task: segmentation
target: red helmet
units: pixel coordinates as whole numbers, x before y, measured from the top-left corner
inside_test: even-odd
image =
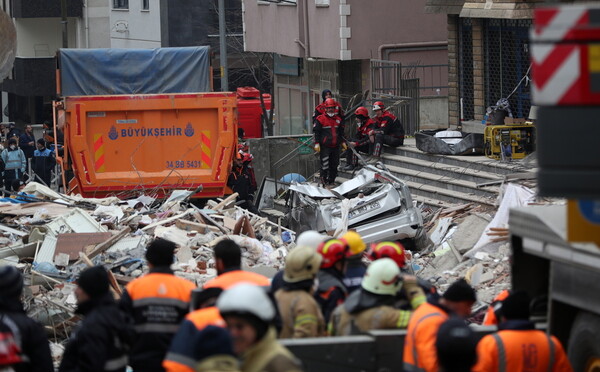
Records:
[[[337,103],[334,99],[330,98],[329,98],[325,100],[325,106],[326,108],[337,107]]]
[[[357,116],[361,116],[365,118],[368,118],[369,116],[368,110],[364,107],[358,107],[355,111],[355,115]]]
[[[242,153],[242,158],[243,162],[248,162],[253,160],[253,155],[252,155],[249,153]]]
[[[373,111],[382,110],[386,107],[382,101],[375,101],[373,105]]]
[[[322,255],[323,259],[321,264],[321,268],[328,268],[334,266],[338,262],[343,259],[347,256],[349,251],[349,247],[346,243],[341,240],[337,239],[330,239],[322,243],[321,243],[317,249],[318,253]]]
[[[241,142],[239,143],[238,144],[238,151],[245,152],[247,152],[249,149],[249,147],[247,143],[245,142]]]
[[[373,260],[375,260],[386,257],[390,258],[395,261],[399,268],[403,268],[406,263],[405,249],[400,243],[392,242],[381,242],[379,243],[372,243],[370,247],[369,257]]]

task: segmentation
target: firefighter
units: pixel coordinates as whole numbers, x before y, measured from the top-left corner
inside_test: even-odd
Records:
[[[348,294],[348,290],[343,281],[346,268],[346,261],[349,251],[348,245],[344,242],[338,239],[330,239],[320,244],[317,251],[323,258],[319,271],[317,275],[318,281],[318,287],[315,294],[315,298],[319,304],[326,322],[328,324],[332,311],[345,300]]]
[[[227,185],[234,192],[238,193],[237,201],[241,202],[240,206],[255,214],[260,215],[260,213],[253,203],[254,193],[256,190],[253,184],[252,176],[244,166],[244,162],[242,154],[238,152],[233,162],[233,168],[228,178]]]
[[[333,95],[331,91],[332,90],[326,89],[324,90],[323,90],[321,94],[322,98],[322,102],[315,108],[315,111],[313,115],[313,120],[320,115],[325,114],[326,114],[325,105],[325,101],[328,99],[333,99]],[[344,113],[340,104],[334,99],[334,100],[336,104],[336,114],[342,118],[343,121],[344,117]]]
[[[402,276],[398,266],[391,258],[382,258],[372,263],[368,268],[361,285],[361,289],[353,293],[346,299],[345,303],[341,305],[334,311],[330,325],[330,335],[351,335],[363,333],[375,329],[395,329],[407,327],[412,313],[410,310],[402,310],[395,308],[396,295],[401,289],[406,292],[414,311],[425,302],[425,295],[417,283],[415,276]]]
[[[343,139],[344,131],[344,125],[340,116],[336,114],[336,102],[332,99],[326,99],[324,103],[326,114],[318,115],[314,120],[313,130],[315,143],[314,150],[320,153],[320,173],[321,183],[325,186],[332,186],[337,176],[337,168],[339,164],[340,148],[347,149]]]
[[[239,363],[233,351],[233,344],[231,336],[227,330],[221,327],[209,325],[200,332],[193,342],[198,345],[194,357],[198,362],[195,367],[195,372],[240,372]]]
[[[348,245],[349,255],[347,258],[347,267],[345,272],[344,283],[347,288],[349,294],[360,288],[362,280],[367,270],[367,265],[362,260],[363,254],[366,248],[366,244],[361,237],[356,231],[350,230],[343,235],[340,239]]]
[[[222,294],[216,303],[221,315],[226,322],[233,340],[233,349],[241,360],[241,371],[246,372],[259,372],[264,371],[283,372],[302,371],[300,364],[289,350],[277,342],[275,328],[272,324],[276,314],[275,307],[262,287],[246,283],[242,283],[234,286]]]
[[[530,299],[525,291],[515,291],[503,301],[500,322],[498,327],[499,331],[481,339],[477,347],[478,361],[473,371],[495,372],[516,371],[540,372],[544,371],[565,372],[573,371],[561,343],[554,337],[541,330],[536,330],[534,324],[529,319],[530,315],[529,311]]]
[[[78,307],[76,313],[84,316],[83,320],[73,332],[67,345],[58,372],[109,371],[118,371],[125,372],[128,364],[127,353],[133,337],[133,330],[128,318],[120,311],[109,289],[109,277],[107,272],[101,265],[85,269],[80,275],[77,281],[78,286],[75,290],[75,295]]]
[[[379,159],[383,150],[383,145],[394,147],[402,146],[404,142],[404,137],[405,133],[402,123],[393,114],[386,110],[384,103],[380,101],[376,101],[373,105],[373,110],[376,116],[375,119],[376,124],[374,129],[369,132],[370,141],[372,145],[372,154],[374,159]]]
[[[175,243],[158,238],[151,242],[147,248],[146,257],[150,270],[148,274],[129,283],[121,298],[120,305],[125,312],[133,318],[136,333],[136,337],[130,353],[130,365],[134,371],[150,372],[155,371],[163,371],[162,362],[173,338],[178,330],[180,323],[188,312],[191,294],[196,284],[175,276],[170,268],[174,257]]]
[[[369,132],[374,129],[376,125],[375,121],[370,118],[367,109],[364,107],[358,107],[355,111],[356,122],[357,126],[357,131],[354,138],[350,140],[350,145],[354,148],[356,152],[363,153],[371,156],[371,149]],[[353,151],[346,151],[346,165],[344,168],[345,171],[351,171],[355,169],[358,164],[358,158]]]
[[[471,372],[473,367],[477,360],[477,356],[476,349],[478,340],[472,329],[466,325],[464,320],[454,317],[441,324],[436,337],[436,344],[435,344],[438,361],[440,368],[439,372]]]
[[[293,338],[316,337],[325,336],[325,322],[319,306],[313,296],[316,276],[323,258],[313,247],[300,246],[292,249],[286,257],[285,263],[283,287],[274,294],[282,320],[282,328],[278,338]]]
[[[403,357],[404,363],[404,371],[410,372],[415,371],[434,372],[438,372],[438,365],[435,347],[437,333],[441,324],[448,319],[451,315],[455,315],[464,318],[468,317],[471,313],[471,309],[476,300],[476,295],[474,289],[463,279],[459,279],[448,288],[439,301],[431,300],[419,306],[411,318],[407,330],[407,335],[405,340]]]
[[[241,270],[241,248],[232,239],[224,239],[215,244],[214,251],[215,264],[218,276],[210,280],[203,285],[204,289],[216,287],[225,290],[241,282],[248,282],[260,286],[268,287],[270,284],[269,279],[262,275],[255,273]]]
[[[225,327],[225,323],[218,310],[215,306],[216,300],[223,290],[215,287],[202,290],[198,289],[194,289],[192,293],[192,306],[193,311],[186,315],[171,343],[169,350],[163,362],[163,366],[167,372],[194,372],[197,364],[201,361],[198,355],[198,350],[202,348],[202,335],[204,330],[208,327]]]

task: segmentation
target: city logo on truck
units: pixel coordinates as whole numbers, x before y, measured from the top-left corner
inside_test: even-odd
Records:
[[[116,140],[120,137],[124,138],[127,137],[159,137],[182,136],[192,137],[195,133],[195,131],[191,123],[188,123],[185,128],[173,126],[169,127],[160,127],[162,128],[155,127],[145,128],[147,127],[135,128],[131,127],[118,129],[113,124],[108,133],[108,138],[112,140]]]

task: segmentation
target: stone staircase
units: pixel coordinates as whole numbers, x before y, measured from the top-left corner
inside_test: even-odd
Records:
[[[386,147],[381,160],[389,170],[397,176],[405,181],[411,190],[413,199],[431,206],[444,207],[453,204],[476,203],[493,206],[500,190],[500,183],[487,186],[476,187],[480,184],[503,180],[505,175],[521,172],[533,171],[534,169],[521,160],[505,163],[482,156],[451,156],[426,154],[417,149],[413,137],[405,140],[404,146],[395,149]],[[351,172],[340,171],[337,181],[342,182],[353,177]]]

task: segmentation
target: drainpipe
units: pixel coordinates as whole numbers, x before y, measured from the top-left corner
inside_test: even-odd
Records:
[[[419,48],[424,50],[431,49],[437,49],[443,47],[447,47],[448,43],[447,41],[431,41],[429,42],[413,42],[393,44],[383,44],[379,46],[378,51],[378,55],[380,60],[384,60],[384,51],[392,50],[399,50],[413,48]],[[387,60],[388,53],[386,51],[385,56]]]
[[[86,48],[90,48],[89,41],[89,16],[88,1],[90,0],[85,0],[84,3],[85,11],[85,15],[84,24],[85,32]]]

